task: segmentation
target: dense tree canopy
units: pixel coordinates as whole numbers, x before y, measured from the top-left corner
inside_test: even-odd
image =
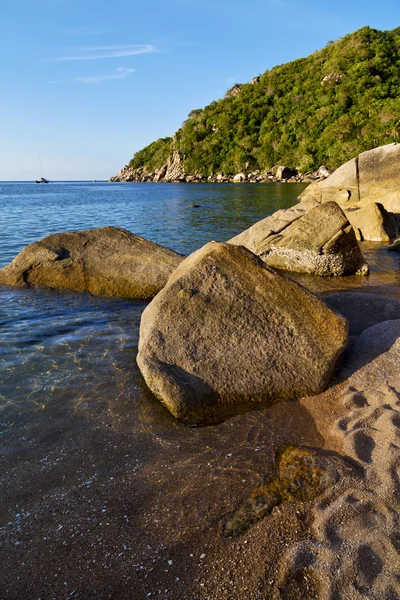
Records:
[[[304,170],[313,169],[324,163],[334,168],[361,152],[400,139],[400,27],[392,31],[381,31],[365,27],[313,53],[309,56],[271,69],[247,84],[237,84],[222,98],[201,109],[192,110],[182,127],[176,134],[176,147],[180,153],[186,173],[201,173],[204,177],[221,172],[228,176],[244,170],[265,170],[277,164],[286,164]],[[173,140],[163,137],[134,155],[129,165],[134,168],[147,165],[151,172],[162,166],[171,152]]]

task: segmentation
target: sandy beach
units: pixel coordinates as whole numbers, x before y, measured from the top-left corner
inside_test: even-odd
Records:
[[[140,414],[131,409],[126,419],[126,398],[113,398],[113,409],[104,404],[99,421],[83,420],[74,434],[59,427],[45,433],[27,429],[28,446],[22,443],[18,463],[3,471],[3,523],[1,529],[2,598],[144,598],[151,597],[188,599],[329,598],[397,598],[399,593],[398,524],[399,397],[396,365],[399,358],[399,321],[393,321],[363,333],[348,360],[337,383],[319,397],[281,404],[268,409],[239,416],[214,427],[190,428],[171,423],[172,419],[143,387]],[[353,458],[365,471],[361,481],[342,481],[315,502],[280,505],[236,540],[222,536],[227,518],[248,496],[258,479],[272,469],[276,448],[285,443],[324,447]],[[138,416],[142,422],[142,435],[133,445],[130,430]],[[48,444],[50,452],[46,460],[31,461],[40,444]],[[2,462],[7,466],[7,456],[3,454]]]

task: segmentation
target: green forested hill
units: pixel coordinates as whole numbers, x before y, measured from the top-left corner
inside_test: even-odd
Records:
[[[286,164],[304,170],[316,169],[322,163],[334,168],[366,149],[400,140],[400,27],[391,31],[381,31],[365,27],[304,58],[275,67],[245,85],[236,84],[225,96],[202,109],[193,110],[176,135],[175,147],[178,151],[186,173],[199,173],[204,176],[213,175],[219,172],[229,175],[245,170],[266,169],[278,164]],[[135,154],[128,166],[135,169],[146,165],[151,172],[161,167],[172,152],[173,138],[162,138]]]

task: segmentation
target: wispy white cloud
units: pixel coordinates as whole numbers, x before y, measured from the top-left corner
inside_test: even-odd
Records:
[[[79,83],[94,84],[99,83],[104,81],[113,80],[124,79],[137,70],[133,68],[120,67],[114,73],[106,75],[99,76],[95,76],[81,77],[74,78],[74,81],[81,82]]]
[[[110,58],[118,58],[150,53],[155,52],[155,48],[150,44],[132,44],[128,45],[101,46],[78,48],[73,54],[52,59],[52,62],[77,61],[96,60]]]
[[[77,77],[70,79],[64,79],[48,81],[46,83],[50,84],[67,83],[75,82],[87,84],[95,84],[100,83],[105,81],[125,79],[131,74],[137,70],[133,68],[119,67],[115,72],[108,74],[103,75],[89,76]]]

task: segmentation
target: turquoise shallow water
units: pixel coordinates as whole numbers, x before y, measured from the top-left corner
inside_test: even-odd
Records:
[[[135,362],[141,313],[145,304],[97,298],[84,294],[0,286],[0,543],[0,594],[2,598],[130,598],[146,598],[153,589],[145,577],[160,563],[159,577],[166,577],[165,560],[158,563],[159,555],[177,545],[198,543],[200,530],[203,544],[214,544],[216,523],[242,500],[241,486],[250,486],[266,471],[278,440],[296,442],[297,424],[286,411],[244,415],[215,428],[189,429],[179,425],[147,390]],[[278,209],[292,206],[304,185],[210,185],[71,183],[38,184],[0,182],[0,266],[4,266],[27,244],[53,232],[117,225],[187,255],[211,239],[224,241]],[[373,268],[371,278],[343,278],[324,280],[307,276],[295,276],[299,281],[319,292],[355,289],[400,295],[400,259],[379,244],[363,244],[363,252]],[[182,564],[162,597],[187,600],[191,596],[180,589],[184,569]],[[315,443],[316,434],[309,423],[310,443]],[[186,586],[193,584],[190,567]],[[184,550],[190,563],[191,550]]]

